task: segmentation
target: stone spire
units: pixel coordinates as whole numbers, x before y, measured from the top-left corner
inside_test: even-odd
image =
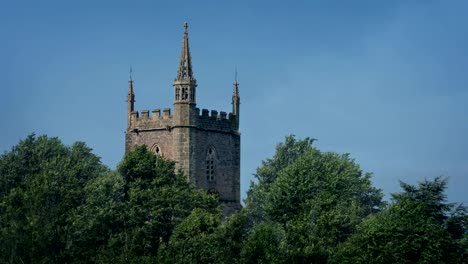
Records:
[[[237,78],[237,68],[235,71],[235,79],[233,93],[233,97],[235,97],[239,98],[239,87],[238,89],[239,84]]]
[[[232,102],[233,108],[233,113],[236,117],[236,122],[238,128],[239,122],[239,114],[240,103],[239,88],[239,84],[237,80],[237,69],[235,72],[235,80],[233,90]]]
[[[127,124],[129,128],[131,124],[131,114],[134,110],[135,95],[134,92],[133,87],[132,72],[132,68],[130,68],[130,75],[128,83],[127,105]]]
[[[180,57],[180,60],[177,75],[176,80],[194,80],[193,73],[192,69],[191,56],[189,48],[188,33],[188,24],[186,21],[184,24],[184,32]]]
[[[177,104],[187,104],[196,105],[196,88],[197,86],[196,81],[193,75],[192,67],[191,56],[189,48],[188,33],[188,25],[185,21],[184,28],[182,47],[180,57],[179,65],[176,78],[173,85],[174,87],[174,103]]]

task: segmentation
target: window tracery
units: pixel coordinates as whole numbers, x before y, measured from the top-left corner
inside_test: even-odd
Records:
[[[176,88],[176,95],[175,93],[176,100],[180,100],[180,88]]]
[[[182,100],[187,100],[188,98],[188,89],[184,87],[182,90]]]
[[[211,146],[208,150],[206,158],[206,175],[207,181],[214,181],[215,179],[215,168],[216,164],[215,163],[216,157],[216,153],[214,148],[212,147]]]

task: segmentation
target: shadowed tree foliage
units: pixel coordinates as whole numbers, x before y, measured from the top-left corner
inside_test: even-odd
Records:
[[[118,173],[104,174],[89,185],[87,199],[84,205],[80,206],[75,213],[77,221],[73,222],[73,229],[76,230],[73,242],[77,251],[71,254],[76,261],[87,259],[97,262],[140,263],[154,263],[160,246],[168,243],[174,229],[180,223],[196,208],[215,214],[219,213],[216,198],[206,194],[203,190],[198,190],[186,180],[184,175],[175,173],[174,163],[155,155],[144,146],[139,146],[133,151],[127,154],[118,167]]]
[[[467,225],[468,215],[465,208],[447,203],[444,192],[446,188],[446,180],[439,177],[431,181],[424,181],[415,186],[401,183],[404,192],[393,194],[393,204],[381,213],[371,216],[360,225],[357,232],[347,241],[341,245],[334,258],[335,263],[468,263]]]
[[[72,211],[84,202],[86,198],[85,187],[89,181],[96,179],[99,175],[108,171],[106,167],[102,165],[98,157],[91,153],[91,149],[81,142],[74,143],[71,147],[64,146],[57,138],[49,138],[45,136],[36,137],[34,134],[29,136],[0,157],[0,263],[55,263],[63,261],[63,252],[68,248],[68,238],[71,234],[67,224]]]
[[[172,236],[167,246],[160,248],[159,257],[159,263],[219,263],[217,260],[220,249],[216,237],[214,233],[219,226],[222,216],[220,213],[216,214],[202,209],[197,208],[182,222],[176,227]]]
[[[249,190],[245,208],[227,218],[222,217],[216,197],[194,187],[181,172],[176,172],[174,163],[152,153],[143,145],[126,155],[115,172],[108,170],[84,143],[76,143],[69,147],[65,146],[56,138],[31,135],[0,157],[0,262],[5,263],[467,263],[468,247],[468,215],[464,206],[447,203],[445,195],[446,180],[441,178],[412,185],[401,183],[403,191],[393,195],[393,203],[387,207],[381,202],[381,191],[372,187],[369,173],[364,173],[349,155],[320,151],[313,147],[311,139],[296,140],[295,136],[288,136],[284,143],[278,144],[275,155],[263,162],[257,170],[256,179]]]
[[[31,135],[0,157],[0,262],[7,263],[154,263],[159,246],[168,242],[175,227],[191,214],[195,207],[215,215],[219,214],[216,198],[207,194],[191,185],[182,174],[175,173],[174,164],[148,151],[144,146],[138,147],[127,155],[119,165],[117,172],[110,172],[83,143],[76,143],[69,147],[63,145],[58,139]]]
[[[250,232],[240,253],[240,263],[288,263],[290,262],[288,258],[286,240],[287,242],[285,230],[279,223],[268,223],[260,223],[254,226]]]

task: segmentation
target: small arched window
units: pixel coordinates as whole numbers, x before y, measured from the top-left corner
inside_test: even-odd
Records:
[[[175,94],[176,100],[180,100],[180,88],[176,88],[176,90]]]
[[[161,147],[160,149],[159,145],[155,144],[151,147],[150,151],[154,153],[159,156],[163,155],[162,154]]]
[[[206,177],[207,181],[214,181],[215,179],[216,156],[216,152],[214,148],[212,147],[211,146],[208,150],[206,158]]]
[[[185,88],[182,89],[182,100],[187,100],[188,98],[188,88],[183,87]]]

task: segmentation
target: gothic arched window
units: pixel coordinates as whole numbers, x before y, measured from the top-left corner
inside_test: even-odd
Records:
[[[180,88],[176,88],[175,96],[176,98],[174,99],[179,100],[180,100]]]
[[[162,154],[162,151],[160,147],[156,144],[155,144],[151,147],[150,151],[154,153],[159,156],[163,155]]]
[[[188,88],[183,87],[185,88],[182,89],[182,100],[187,100],[188,98]]]
[[[206,158],[206,175],[207,181],[214,181],[215,179],[216,156],[216,152],[214,148],[212,147],[211,146],[208,150]]]

